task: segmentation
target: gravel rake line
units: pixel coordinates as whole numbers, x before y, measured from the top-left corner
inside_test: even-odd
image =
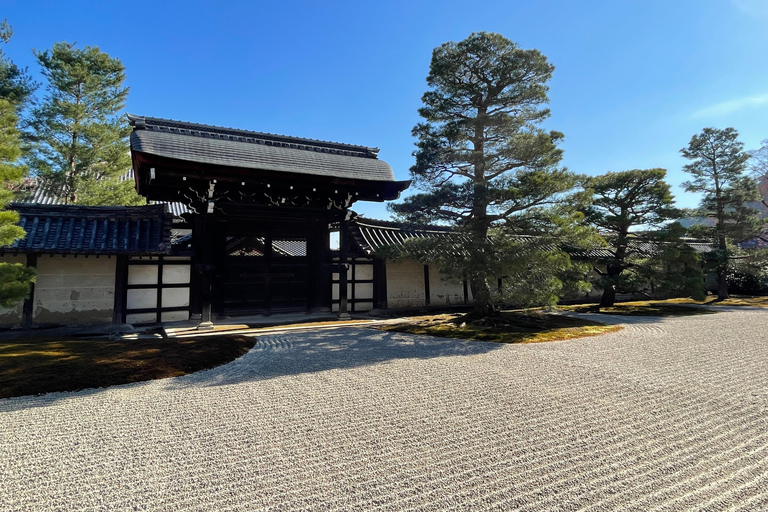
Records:
[[[537,453],[535,458],[539,461],[546,461],[547,463],[534,468],[528,467],[526,472],[538,475],[544,473],[548,478],[539,477],[529,480],[535,485],[527,489],[523,484],[525,480],[521,481],[518,476],[515,477],[518,485],[518,491],[525,491],[522,496],[538,492],[545,487],[544,481],[552,479],[555,475],[579,468],[572,463],[586,458],[586,454],[578,454],[566,460],[557,460],[556,453],[562,450],[567,451],[569,447],[567,445],[553,448],[544,453]],[[605,468],[601,467],[593,472],[594,474],[605,473],[614,467],[620,466],[626,462],[623,454],[615,454],[617,460],[611,467]],[[513,454],[509,453],[505,456],[509,459],[505,464],[510,465],[520,461],[515,459]],[[681,426],[678,422],[677,426],[671,424],[669,430],[678,430]],[[636,438],[634,444],[641,445],[648,444]],[[458,475],[460,480],[465,481],[467,472]],[[700,430],[707,430],[710,425],[702,425]],[[606,442],[605,445],[609,445],[614,448],[619,445]],[[625,433],[617,433],[615,437],[624,437]],[[558,471],[554,472],[549,470],[554,467],[559,467]],[[624,441],[624,445],[628,444],[632,441]],[[603,451],[608,451],[611,449],[606,447]],[[596,451],[596,455],[601,454]]]
[[[329,334],[295,333],[267,338],[273,348],[257,346],[242,358],[226,366],[175,379],[51,397],[0,402],[0,434],[0,478],[7,476],[0,491],[0,508],[27,510],[47,509],[268,510],[573,510],[706,508],[720,510],[743,503],[759,507],[766,498],[766,411],[768,404],[764,367],[768,356],[756,316],[733,313],[662,320],[666,334],[625,330],[596,337],[550,344],[500,346],[392,335],[374,335],[354,328]],[[728,332],[740,340],[720,340]]]
[[[739,498],[733,499],[738,492],[743,491],[757,482],[766,480],[766,470],[768,466],[765,461],[768,454],[765,446],[759,450],[760,454],[753,452],[725,462],[718,468],[723,472],[729,469],[733,472],[716,479],[694,488],[682,495],[668,500],[668,505],[676,509],[689,509],[698,505],[704,507],[728,500],[737,504]],[[746,475],[753,478],[749,481],[743,483],[736,488],[732,487],[733,482],[739,481],[738,475]],[[721,503],[716,509],[721,509],[729,505]],[[705,505],[700,505],[703,499],[710,499]],[[751,463],[745,467],[743,461],[748,461]],[[763,485],[762,493],[767,489]],[[713,494],[716,498],[710,498]]]
[[[631,496],[639,494],[648,485],[647,481],[656,482],[656,478],[662,477],[664,472],[669,472],[669,467],[659,463],[659,456],[663,456],[663,460],[673,460],[673,464],[680,465],[688,461],[701,460],[709,456],[724,455],[737,450],[738,446],[724,450],[721,446],[712,444],[713,442],[730,437],[730,433],[723,433],[717,437],[708,439],[699,437],[695,443],[682,444],[679,440],[679,436],[671,439],[667,438],[658,440],[656,444],[662,445],[652,451],[643,453],[643,461],[638,467],[634,467],[612,474],[610,480],[615,481],[617,476],[633,472],[635,480],[646,477],[637,484],[627,488],[625,493]],[[709,424],[701,424],[697,429],[705,432],[711,429]],[[679,425],[682,430],[686,430],[686,425]],[[599,505],[602,501],[596,501],[594,505]],[[677,472],[675,476],[679,477],[681,473]],[[679,482],[675,487],[683,485]],[[694,438],[688,435],[689,440]],[[675,445],[680,447],[674,449]]]

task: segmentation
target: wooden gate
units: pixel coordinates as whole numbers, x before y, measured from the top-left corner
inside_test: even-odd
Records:
[[[307,238],[300,236],[273,236],[268,233],[248,236],[228,236],[226,240],[226,253],[223,267],[220,297],[221,310],[224,315],[308,310],[309,306],[309,262],[307,254]]]

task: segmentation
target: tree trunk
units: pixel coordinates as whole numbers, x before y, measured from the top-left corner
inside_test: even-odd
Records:
[[[495,308],[493,304],[491,290],[486,278],[479,276],[474,276],[471,280],[471,286],[474,303],[473,310],[475,314],[482,317],[486,317],[491,315],[495,312]]]
[[[725,269],[718,269],[718,274],[717,279],[718,285],[717,290],[718,296],[718,300],[724,300],[729,298],[727,283],[727,273]]]
[[[727,282],[727,269],[728,265],[726,240],[725,237],[719,237],[719,248],[725,256],[723,261],[719,262],[717,274],[718,288],[717,286],[718,300],[724,300],[729,298]]]
[[[614,306],[616,297],[616,289],[614,281],[623,271],[623,265],[608,265],[607,272],[608,280],[607,280],[599,306],[602,307],[610,307]]]
[[[615,304],[616,294],[614,279],[621,275],[624,269],[624,261],[627,254],[629,225],[622,227],[616,242],[616,252],[613,260],[609,260],[607,267],[608,280],[600,302],[600,307],[611,307]]]
[[[608,284],[605,288],[603,292],[599,306],[602,307],[611,307],[615,304],[616,292],[614,285]]]

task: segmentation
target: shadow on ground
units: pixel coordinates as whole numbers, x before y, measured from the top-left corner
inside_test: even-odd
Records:
[[[490,352],[502,348],[503,344],[459,340],[358,328],[336,328],[310,332],[296,332],[259,336],[257,345],[247,354],[229,364],[168,381],[171,388],[230,385],[248,381],[257,381],[299,374],[360,367],[401,359],[422,359],[442,357],[468,356]]]

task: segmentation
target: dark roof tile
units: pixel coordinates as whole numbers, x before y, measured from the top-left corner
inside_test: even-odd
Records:
[[[12,204],[8,208],[19,212],[20,218],[19,224],[26,232],[26,237],[0,249],[6,252],[60,254],[125,254],[138,255],[169,254],[171,250],[170,236],[173,217],[165,205],[156,205],[129,207],[118,207]]]
[[[129,115],[129,119],[134,127],[131,137],[131,150],[162,157],[204,164],[349,179],[391,182],[396,181],[390,165],[377,158],[378,149],[374,148],[283,136],[154,118]]]

